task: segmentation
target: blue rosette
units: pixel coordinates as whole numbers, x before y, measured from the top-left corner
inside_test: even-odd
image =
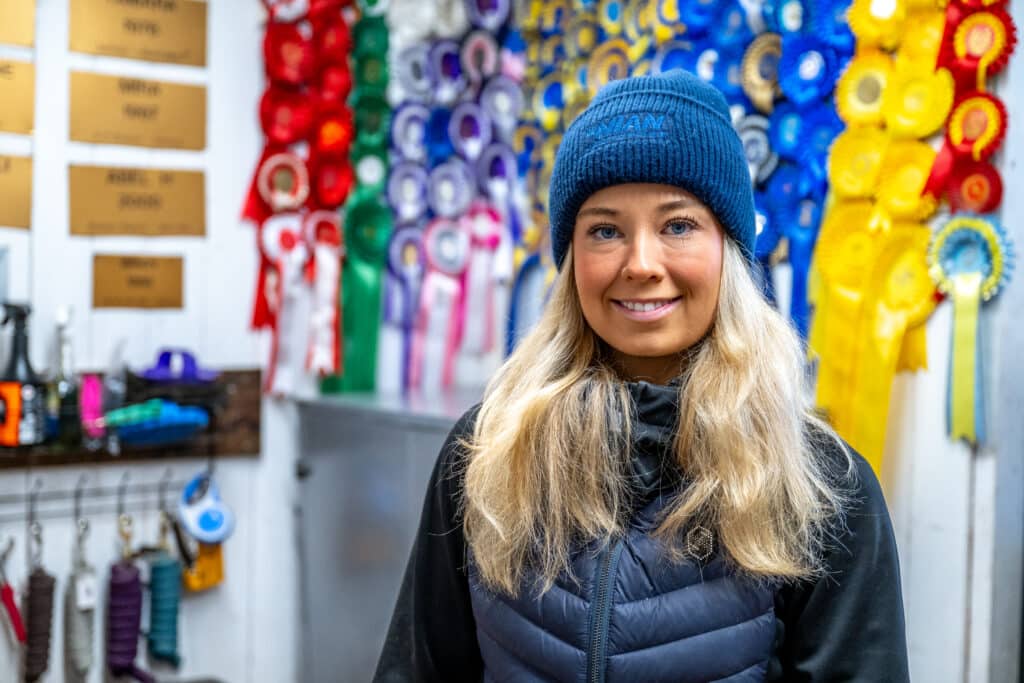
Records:
[[[680,22],[686,26],[687,34],[694,37],[702,36],[707,33],[719,14],[722,0],[686,0],[678,4]]]
[[[762,290],[767,298],[772,304],[776,304],[775,293],[770,261],[781,240],[782,236],[771,217],[766,197],[763,192],[754,192],[754,199],[756,222],[756,236],[754,252],[757,270]]]
[[[423,143],[426,150],[427,166],[432,169],[456,154],[448,133],[451,116],[451,110],[441,107],[432,109],[423,130]]]
[[[849,0],[808,0],[811,8],[808,25],[809,33],[820,39],[834,49],[841,62],[845,61],[855,53],[856,39],[850,28],[846,15],[851,3]]]
[[[808,33],[807,29],[810,24],[810,15],[814,12],[809,0],[771,0],[766,3],[766,8],[771,14],[770,24],[774,26],[776,32],[780,33],[783,37]]]
[[[746,11],[734,0],[724,0],[719,7],[719,13],[715,21],[712,37],[723,52],[737,52],[741,53],[753,38],[753,32],[748,24]]]
[[[787,98],[799,107],[803,107],[813,102],[817,102],[830,95],[834,89],[838,73],[838,61],[833,49],[821,40],[811,36],[794,35],[783,38],[782,54],[779,64],[779,84],[782,91]]]
[[[831,104],[823,103],[804,112],[799,152],[796,158],[809,181],[813,192],[823,192],[828,185],[827,164],[829,151],[834,140],[846,127]]]
[[[788,241],[788,257],[792,270],[792,282],[790,308],[790,318],[802,338],[806,340],[809,321],[809,307],[807,297],[808,276],[814,247],[823,214],[824,195],[814,191],[806,185],[798,167],[784,166],[769,182],[768,190],[772,219],[778,230]],[[785,201],[779,199],[776,192],[785,197]]]
[[[791,102],[786,101],[778,103],[769,118],[768,136],[773,150],[781,157],[789,161],[798,161],[804,141],[805,123],[804,114]]]
[[[651,64],[651,73],[655,75],[661,74],[674,69],[684,69],[692,72],[695,59],[694,52],[694,44],[688,41],[676,40],[667,42],[657,48]]]

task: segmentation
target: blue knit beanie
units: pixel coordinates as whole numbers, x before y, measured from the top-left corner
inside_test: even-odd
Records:
[[[756,234],[752,186],[743,146],[732,125],[727,101],[716,88],[685,71],[676,69],[656,76],[634,77],[610,83],[599,92],[584,112],[572,123],[561,141],[552,171],[549,197],[552,246],[556,266],[561,266],[572,239],[576,215],[587,198],[602,188],[625,183],[652,183],[676,186],[693,194],[711,209],[726,233],[738,244],[746,258],[752,261]]]

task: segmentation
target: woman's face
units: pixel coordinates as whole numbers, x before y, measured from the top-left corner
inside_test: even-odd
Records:
[[[700,340],[711,327],[717,306],[723,254],[723,230],[709,208],[685,190],[659,184],[622,184],[603,189],[588,197],[577,214],[572,241],[574,276],[584,316],[595,333],[614,349],[619,363],[630,378],[664,382],[679,372],[679,354]]]

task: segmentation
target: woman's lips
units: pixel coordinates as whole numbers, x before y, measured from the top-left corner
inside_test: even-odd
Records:
[[[626,317],[632,320],[644,322],[656,321],[664,317],[674,310],[680,303],[682,297],[677,297],[673,299],[660,300],[657,306],[651,310],[637,310],[628,306],[621,300],[612,300],[613,306]],[[630,303],[637,304],[647,304],[656,302],[643,302],[632,300],[625,300]]]

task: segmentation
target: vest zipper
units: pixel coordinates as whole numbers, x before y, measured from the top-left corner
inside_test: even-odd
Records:
[[[592,629],[588,663],[588,675],[587,680],[591,683],[603,683],[605,676],[605,668],[604,663],[610,619],[611,603],[611,593],[610,586],[611,578],[614,574],[622,548],[622,541],[617,541],[615,545],[602,551],[599,563],[597,582],[597,590],[593,606]]]

